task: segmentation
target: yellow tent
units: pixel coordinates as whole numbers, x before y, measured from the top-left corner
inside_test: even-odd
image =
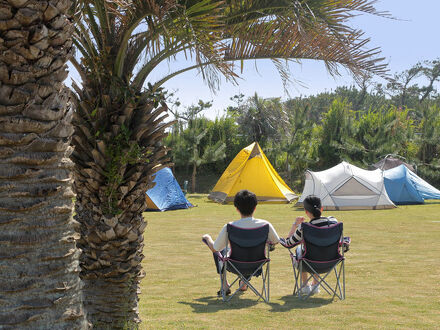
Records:
[[[288,203],[298,197],[286,184],[274,169],[268,160],[257,142],[255,142],[240,151],[232,161],[222,175],[209,195],[208,198],[216,202],[223,203],[232,202],[236,193],[243,189],[249,190],[256,194],[259,202]]]

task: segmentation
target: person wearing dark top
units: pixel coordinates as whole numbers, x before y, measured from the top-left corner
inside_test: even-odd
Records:
[[[326,217],[321,216],[323,209],[320,198],[313,195],[308,195],[303,202],[304,209],[307,216],[310,220],[310,224],[318,227],[336,224],[339,221],[335,218],[330,216]],[[302,224],[305,220],[305,216],[298,216],[296,219],[289,232],[286,239],[281,239],[282,244],[287,247],[295,245],[302,240]],[[304,285],[301,289],[301,293],[306,295],[311,292],[311,295],[317,294],[320,291],[317,279],[313,276],[311,286],[306,283],[309,275],[306,271],[301,274]],[[296,257],[298,258],[302,253],[302,247],[298,246],[296,250]]]

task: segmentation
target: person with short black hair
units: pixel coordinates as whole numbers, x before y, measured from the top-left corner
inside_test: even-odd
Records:
[[[310,220],[310,224],[320,227],[328,225],[332,225],[338,223],[337,219],[331,216],[327,217],[321,217],[323,209],[319,196],[309,195],[304,199],[303,204],[306,215]],[[282,246],[291,247],[299,243],[302,239],[302,228],[301,224],[305,221],[305,216],[298,216],[295,220],[288,234],[286,239],[281,239]],[[317,279],[313,277],[312,283],[309,287],[306,282],[309,275],[305,271],[301,275],[303,279],[303,282],[307,284],[302,288],[302,294],[307,295],[310,291],[312,296],[320,291]],[[299,245],[296,250],[296,254],[297,258],[302,255],[302,249]]]
[[[241,218],[238,220],[228,223],[237,227],[248,229],[257,228],[267,224],[269,225],[268,242],[269,244],[273,245],[278,243],[280,239],[276,231],[270,222],[261,219],[257,219],[253,217],[258,202],[255,194],[247,190],[241,190],[234,196],[234,205],[239,213]],[[227,225],[226,223],[221,230],[217,238],[214,242],[211,236],[208,234],[203,235],[202,240],[205,242],[212,252],[220,252],[225,256],[227,253],[228,240]],[[246,287],[243,288],[245,291]]]
[[[247,217],[252,216],[258,203],[257,198],[255,194],[247,190],[241,190],[235,195],[234,200],[234,205],[242,216],[246,216]]]

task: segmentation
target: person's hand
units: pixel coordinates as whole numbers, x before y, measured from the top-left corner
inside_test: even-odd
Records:
[[[202,237],[202,242],[204,242],[209,248],[210,246],[209,241],[210,243],[210,238],[211,238],[209,234],[204,234]]]
[[[305,218],[302,216],[298,216],[300,217],[297,217],[290,230],[287,237],[291,237],[295,232],[300,224],[303,222],[304,222]]]
[[[300,216],[296,218],[295,223],[296,226],[300,226],[298,225],[302,223],[303,221],[304,223],[305,218],[302,216]]]
[[[202,241],[208,246],[211,251],[215,253],[216,251],[213,246],[214,244],[214,242],[209,234],[206,234],[202,236]]]

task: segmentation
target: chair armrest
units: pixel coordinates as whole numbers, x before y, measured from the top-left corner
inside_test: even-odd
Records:
[[[347,236],[343,237],[342,245],[344,253],[349,251],[350,248],[351,238]]]
[[[284,247],[290,249],[302,243],[302,241],[300,241],[292,245],[287,244],[286,240],[284,238],[280,238],[280,244]]]
[[[224,256],[218,251],[214,252],[213,251],[213,255],[218,257],[220,261],[221,260],[224,261]],[[208,247],[208,244],[206,240],[204,239],[202,239],[202,242],[206,244]]]
[[[270,242],[267,243],[267,244],[269,248],[270,253],[271,252],[275,250],[275,244],[273,244]]]

